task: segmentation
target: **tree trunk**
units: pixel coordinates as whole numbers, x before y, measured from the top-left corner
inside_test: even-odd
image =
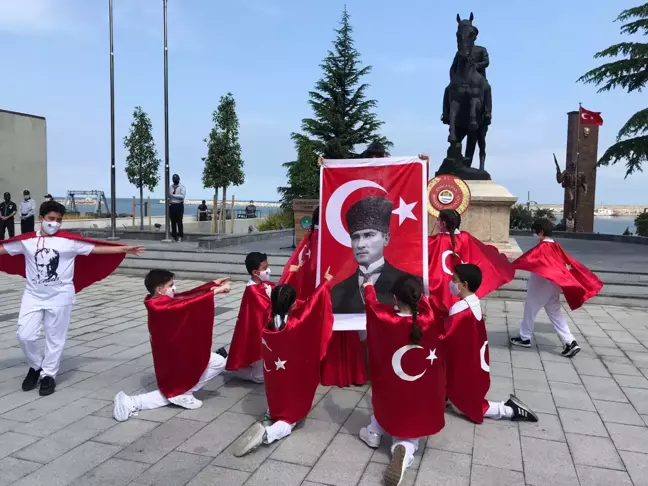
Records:
[[[227,188],[225,185],[223,188],[222,202],[221,211],[221,232],[224,233],[226,232],[226,194]]]
[[[211,225],[211,233],[217,233],[218,228],[217,221],[217,210],[218,192],[218,188],[214,188],[215,191],[213,199],[213,207]]]
[[[144,230],[144,216],[143,195],[143,186],[141,186],[140,189],[140,230]]]

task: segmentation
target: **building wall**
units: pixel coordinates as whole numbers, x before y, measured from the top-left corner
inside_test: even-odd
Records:
[[[39,205],[47,191],[47,162],[46,121],[44,117],[6,111],[0,109],[0,193],[10,192],[14,202],[19,203],[22,198],[22,190],[29,189],[33,198]]]

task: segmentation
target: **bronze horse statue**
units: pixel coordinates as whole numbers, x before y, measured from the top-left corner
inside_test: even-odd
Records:
[[[472,12],[468,20],[463,20],[457,13],[457,42],[458,50],[453,69],[450,83],[446,89],[444,112],[443,122],[449,125],[449,134],[448,141],[452,144],[461,144],[463,139],[467,137],[465,156],[471,163],[475,152],[476,145],[479,144],[480,152],[480,169],[484,171],[485,159],[485,143],[486,135],[490,122],[492,106],[491,89],[487,80],[478,70],[473,55],[478,29],[471,24],[474,18]]]

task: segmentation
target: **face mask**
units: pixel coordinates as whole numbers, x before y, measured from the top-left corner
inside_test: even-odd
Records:
[[[454,281],[450,281],[449,284],[449,289],[452,295],[457,296],[459,295],[460,291],[459,287],[458,286]]]
[[[41,225],[42,231],[48,235],[52,235],[56,233],[60,228],[61,227],[61,223],[59,222],[43,221]]]
[[[176,286],[174,283],[174,285],[167,289],[165,295],[171,298],[173,298],[175,295],[176,290]]]
[[[270,268],[267,268],[266,270],[259,272],[259,278],[263,281],[269,281],[270,279],[271,272]]]
[[[30,199],[30,196],[24,196],[24,200],[27,201]]]

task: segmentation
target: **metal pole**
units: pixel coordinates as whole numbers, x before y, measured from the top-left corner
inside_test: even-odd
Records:
[[[110,70],[110,98],[111,152],[111,203],[110,207],[111,219],[111,225],[110,240],[117,240],[116,231],[116,183],[115,160],[115,116],[114,93],[114,58],[113,35],[113,0],[109,0],[109,16]]]
[[[168,57],[167,34],[167,0],[163,0],[164,41],[164,116],[165,150],[165,239],[170,240],[169,228],[170,224],[169,211],[169,192],[170,182],[169,159],[169,132],[168,109]]]

